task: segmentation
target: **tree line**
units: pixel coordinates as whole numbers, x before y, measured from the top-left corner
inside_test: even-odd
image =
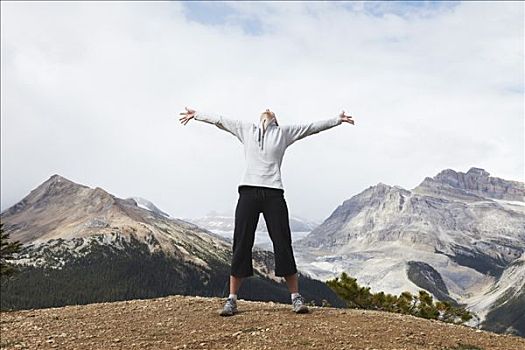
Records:
[[[104,299],[116,300],[140,297],[149,297],[161,295],[169,295],[174,293],[191,294],[195,292],[205,295],[217,295],[222,286],[213,278],[209,281],[202,281],[202,277],[193,266],[188,266],[182,271],[174,271],[164,260],[154,256],[147,257],[148,263],[145,272],[147,283],[141,283],[137,279],[144,267],[144,254],[139,260],[120,257],[109,257],[104,254],[107,259],[101,259],[95,264],[76,264],[65,271],[57,271],[31,267],[26,267],[20,275],[26,281],[17,287],[25,289],[28,285],[39,286],[35,289],[46,295],[34,295],[23,303],[25,307],[42,307],[80,302],[84,303]],[[356,279],[344,272],[339,276],[324,283],[351,308],[369,309],[407,314],[428,319],[434,319],[459,324],[471,319],[476,316],[461,306],[454,306],[448,301],[434,301],[432,295],[421,289],[416,296],[406,290],[398,296],[383,292],[371,293],[369,287],[360,286]],[[9,241],[9,233],[4,232],[3,223],[0,223],[0,278],[4,285],[4,291],[9,278],[20,271],[14,264],[8,263],[23,246],[19,241]],[[62,283],[65,273],[69,281],[75,280],[74,286],[83,285],[82,291],[90,291],[90,297],[78,295],[66,285]],[[323,300],[322,306],[332,306],[327,301]],[[100,289],[102,279],[107,279],[107,283],[102,283],[105,287]],[[220,266],[215,266],[214,270],[225,270]],[[8,300],[3,300],[2,304],[11,304]],[[15,295],[25,294],[19,290]],[[313,284],[308,290],[317,288]],[[93,295],[93,291],[98,291],[98,295]],[[220,275],[227,275],[226,270]],[[38,273],[30,273],[37,269]],[[21,304],[18,299],[15,304]],[[136,263],[142,261],[141,265]]]
[[[398,296],[381,291],[376,293],[370,293],[370,287],[363,287],[358,284],[356,278],[351,277],[347,273],[343,272],[340,276],[325,282],[338,296],[346,302],[349,308],[368,309],[407,314],[428,319],[434,319],[446,322],[460,324],[468,321],[474,317],[474,314],[465,309],[463,306],[454,306],[448,301],[434,301],[432,295],[426,291],[421,289],[416,296],[408,291],[404,291]]]

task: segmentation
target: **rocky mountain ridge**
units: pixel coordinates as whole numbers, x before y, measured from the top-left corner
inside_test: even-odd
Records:
[[[357,279],[360,284],[371,287],[373,291],[383,291],[399,295],[404,289],[414,293],[420,288],[427,289],[436,299],[453,301],[466,306],[479,315],[479,321],[492,320],[486,327],[525,335],[525,313],[516,313],[517,308],[525,309],[525,269],[522,264],[525,257],[525,204],[523,196],[525,185],[520,182],[491,177],[485,170],[473,167],[464,174],[447,168],[432,178],[427,178],[418,186],[411,190],[379,183],[366,189],[339,205],[326,220],[303,239],[295,243],[295,248],[301,259],[301,268],[320,280],[332,278],[345,271]],[[503,324],[496,324],[493,316],[502,305],[513,305],[514,318]]]
[[[485,198],[498,199],[512,201],[519,201],[523,202],[525,197],[525,190],[523,187],[523,182],[502,179],[497,177],[493,177],[485,170],[480,168],[472,167],[465,173],[457,172],[451,169],[445,169],[432,178],[426,177],[421,184],[411,191],[422,194],[436,195],[441,197],[448,196],[455,198],[478,200]]]
[[[132,198],[120,199],[99,187],[93,188],[81,185],[55,174],[41,184],[15,205],[0,214],[5,231],[10,234],[10,239],[22,242],[24,246],[13,262],[22,270],[9,284],[2,284],[2,308],[24,308],[58,306],[76,302],[89,302],[159,296],[175,293],[211,296],[227,296],[231,253],[231,244],[220,236],[183,220],[167,216],[162,212]],[[256,248],[253,253],[254,276],[244,284],[239,293],[249,299],[283,301],[290,299],[283,277],[274,276],[274,253]],[[299,274],[300,281],[304,284],[304,295],[320,304],[324,298],[339,306],[344,303],[323,283]]]

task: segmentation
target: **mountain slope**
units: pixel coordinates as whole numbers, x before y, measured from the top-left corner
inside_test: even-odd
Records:
[[[22,271],[6,284],[2,284],[1,308],[24,308],[58,306],[71,303],[83,303],[169,295],[175,293],[212,296],[223,296],[228,294],[229,267],[231,259],[231,245],[220,237],[193,224],[166,216],[157,210],[144,209],[132,198],[124,200],[114,196],[98,187],[94,189],[73,182],[58,175],[53,175],[19,202],[1,214],[1,219],[12,240],[19,240],[25,245],[15,261]],[[273,253],[256,249],[253,253],[255,276],[245,282],[238,293],[247,299],[285,301],[290,298],[282,278],[274,276]],[[304,295],[320,304],[324,298],[339,306],[344,305],[335,294],[324,284],[300,275]]]
[[[344,271],[356,278],[360,284],[370,286],[372,291],[382,291],[398,294],[406,290],[414,293],[424,288],[437,299],[465,305],[479,314],[481,322],[492,307],[490,303],[482,303],[480,299],[494,301],[498,298],[516,297],[516,293],[504,294],[511,284],[518,290],[525,290],[524,270],[512,266],[525,255],[525,201],[523,203],[524,183],[491,177],[483,169],[471,168],[466,174],[449,169],[442,171],[433,178],[427,178],[418,186],[412,190],[380,183],[367,189],[342,203],[325,221],[302,240],[296,243],[297,254],[301,257],[301,267],[312,276],[324,280],[333,277]],[[515,329],[508,323],[509,330],[525,336],[525,327],[517,321],[519,328]],[[490,327],[489,319],[483,326]]]

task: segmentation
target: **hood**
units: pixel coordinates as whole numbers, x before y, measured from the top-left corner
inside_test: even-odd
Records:
[[[262,150],[264,145],[264,135],[266,130],[263,127],[263,120],[261,120],[258,126],[258,144],[260,149]],[[275,118],[272,118],[268,123],[266,127],[266,129],[277,126],[278,125]]]

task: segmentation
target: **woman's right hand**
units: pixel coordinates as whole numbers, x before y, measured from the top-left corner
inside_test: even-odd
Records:
[[[182,112],[179,114],[184,116],[180,118],[179,119],[183,125],[186,125],[190,119],[191,120],[193,118],[196,112],[196,111],[187,107],[185,107],[186,111],[187,112]]]

